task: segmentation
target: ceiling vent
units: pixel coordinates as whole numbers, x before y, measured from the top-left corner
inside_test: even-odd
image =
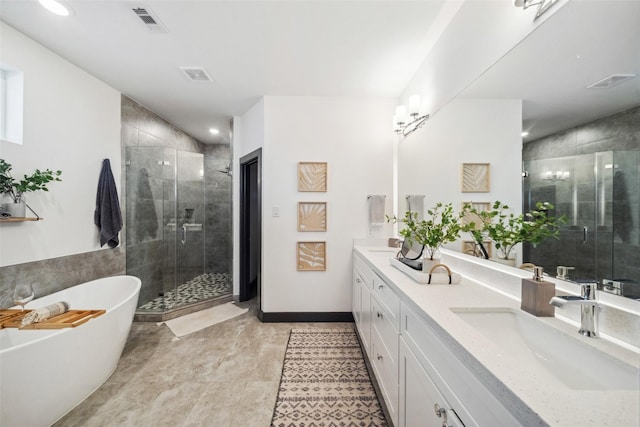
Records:
[[[588,88],[599,89],[603,89],[612,87],[617,85],[625,81],[637,76],[634,74],[613,74],[592,84],[586,87]]]
[[[149,32],[156,33],[167,33],[168,31],[165,27],[154,14],[151,10],[145,7],[133,7],[131,9],[142,22],[145,26]]]
[[[213,80],[208,73],[203,67],[188,67],[178,67],[185,75],[189,80],[197,82],[212,82]]]

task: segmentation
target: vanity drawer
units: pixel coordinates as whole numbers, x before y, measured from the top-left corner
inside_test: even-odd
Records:
[[[366,286],[371,289],[373,285],[373,276],[374,274],[372,270],[361,257],[354,253],[354,271],[356,271]]]
[[[374,370],[377,382],[382,394],[391,419],[394,426],[398,426],[398,412],[399,394],[398,377],[397,352],[395,358],[392,357],[387,348],[382,342],[380,335],[374,328],[371,335],[372,339],[371,344],[370,360]],[[396,336],[396,343],[400,338]]]
[[[381,279],[378,275],[373,272],[373,294],[377,297],[379,302],[388,313],[388,319],[397,331],[400,327],[400,300],[398,296],[390,286]]]
[[[391,357],[395,363],[397,362],[399,335],[398,331],[391,322],[390,315],[389,313],[380,302],[376,296],[371,299],[372,310],[371,314],[372,320],[372,326],[379,336],[382,344],[385,346],[389,353],[389,357]]]

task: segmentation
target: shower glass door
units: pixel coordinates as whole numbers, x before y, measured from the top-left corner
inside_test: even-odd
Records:
[[[204,230],[205,209],[204,178],[204,158],[202,154],[182,151],[177,150],[176,163],[176,198],[174,203],[176,228],[174,249],[175,253],[176,277],[174,288],[175,297],[170,309],[198,301],[203,299],[198,287],[205,271],[204,256],[204,245],[205,241]]]
[[[535,247],[525,243],[523,261],[530,262],[542,267],[547,272],[555,277],[558,266],[569,267],[569,279],[592,279],[601,281],[605,277],[609,277],[613,267],[613,217],[612,213],[613,193],[612,152],[598,153],[529,161],[524,163],[524,170],[528,172],[523,185],[524,195],[523,211],[535,209],[536,202],[551,202],[555,207],[554,217],[564,215],[567,221],[560,231],[559,239],[548,239]]]

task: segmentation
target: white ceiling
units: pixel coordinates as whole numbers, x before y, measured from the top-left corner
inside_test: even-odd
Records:
[[[229,118],[243,114],[263,95],[374,97],[398,97],[424,57],[413,53],[421,52],[429,42],[425,36],[445,0],[413,1],[196,1],[62,1],[74,11],[70,17],[59,17],[43,9],[36,0],[1,0],[0,19],[142,104],[203,142],[228,142]],[[152,34],[131,9],[140,6],[150,9],[169,32]],[[203,66],[212,77],[215,83],[189,82],[179,71],[179,66]],[[218,138],[208,133],[208,127],[218,127],[222,132]]]
[[[230,117],[241,115],[263,95],[373,97],[400,97],[439,34],[438,14],[446,0],[383,1],[363,0],[284,1],[152,0],[145,1],[91,0],[62,1],[74,11],[70,17],[62,18],[43,9],[36,0],[0,0],[0,19],[158,114],[204,143],[228,143]],[[585,90],[585,86],[612,73],[640,73],[640,0],[571,0],[459,95],[464,97],[523,98],[524,127],[535,138],[640,104],[640,76],[609,90]],[[167,33],[151,33],[131,10],[136,7],[147,7],[167,29]],[[179,70],[179,66],[203,66],[213,78],[213,83],[190,83]],[[208,127],[217,127],[223,132],[218,136],[211,136]]]

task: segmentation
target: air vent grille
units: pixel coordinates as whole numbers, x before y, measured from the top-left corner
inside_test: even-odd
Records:
[[[135,7],[131,9],[142,22],[149,31],[155,33],[167,33],[168,31],[164,26],[154,14],[154,13],[147,8],[143,7]]]
[[[632,78],[637,76],[634,74],[613,74],[592,84],[586,87],[592,89],[598,89],[609,88],[617,85]]]
[[[211,82],[214,80],[210,76],[208,72],[202,67],[178,67],[185,75],[189,80],[197,82]]]

